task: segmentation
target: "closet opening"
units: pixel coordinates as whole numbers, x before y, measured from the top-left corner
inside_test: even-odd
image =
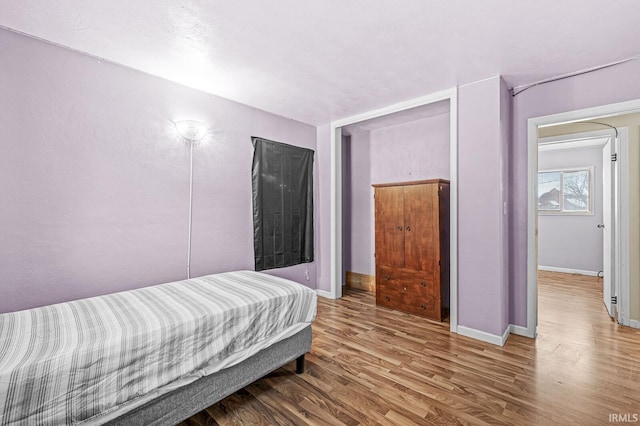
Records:
[[[427,260],[425,254],[435,251],[433,247],[426,248],[416,245],[402,251],[401,279],[415,278],[418,293],[423,294],[405,308],[403,300],[396,308],[443,322],[452,331],[457,331],[457,260],[455,219],[456,190],[457,138],[456,94],[454,90],[332,123],[335,138],[333,158],[336,169],[335,192],[339,197],[334,198],[336,219],[333,223],[333,259],[332,293],[339,298],[345,285],[376,293],[376,265],[379,273],[388,265],[376,264],[376,238],[374,186],[390,186],[409,183],[414,189],[421,187],[416,184],[441,181],[447,188],[450,200],[447,204],[446,219],[447,246],[437,246],[448,253]],[[434,284],[420,274],[439,266],[438,262],[442,263],[442,276],[447,275],[448,281],[445,294],[440,294],[440,283]],[[400,240],[417,241],[419,233],[409,224],[402,223],[403,230],[394,232],[406,235]],[[410,286],[401,284],[402,294],[395,296],[384,294],[388,298],[401,299],[412,298]],[[382,274],[392,282],[394,274]],[[432,296],[427,287],[439,290]],[[408,262],[404,264],[405,252]],[[428,204],[432,201],[419,201]]]

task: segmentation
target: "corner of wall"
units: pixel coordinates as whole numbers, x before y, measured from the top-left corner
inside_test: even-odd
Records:
[[[478,340],[495,345],[500,346],[504,346],[509,336],[510,332],[510,326],[505,327],[504,332],[500,335],[493,334],[478,330],[472,328],[458,325],[458,334]]]
[[[459,115],[458,150],[459,262],[458,298],[460,333],[498,344],[503,341],[500,333],[509,328],[509,226],[508,205],[504,205],[508,199],[509,167],[509,146],[511,123],[509,92],[502,78],[498,76],[460,87],[458,103]]]
[[[316,288],[319,293],[323,292],[330,293],[331,287],[331,272],[330,257],[331,249],[330,245],[331,239],[330,211],[331,207],[331,150],[330,143],[331,139],[330,135],[331,127],[330,123],[316,127],[317,166],[318,174],[317,178],[318,182],[318,216],[316,220],[316,259],[317,265],[316,280],[317,278]]]

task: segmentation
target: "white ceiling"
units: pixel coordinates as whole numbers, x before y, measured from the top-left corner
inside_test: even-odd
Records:
[[[211,0],[0,0],[0,25],[24,33],[293,119],[316,125],[459,85],[501,74],[510,87],[635,56],[640,54],[640,1],[558,0],[517,1],[501,0],[252,0],[215,1]]]

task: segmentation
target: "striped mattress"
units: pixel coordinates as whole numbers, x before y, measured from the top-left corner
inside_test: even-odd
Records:
[[[317,298],[315,292],[295,282],[252,271],[238,271],[213,275],[65,303],[0,315],[0,425],[19,425],[99,424],[114,418],[158,396],[212,373],[239,363],[264,348],[301,330],[315,319]]]

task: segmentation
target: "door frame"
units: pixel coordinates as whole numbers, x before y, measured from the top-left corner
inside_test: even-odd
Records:
[[[618,258],[613,266],[616,279],[616,293],[619,297],[617,306],[618,312],[618,322],[625,326],[630,326],[630,287],[629,264],[629,195],[629,139],[627,127],[621,127],[614,146],[617,154],[618,166],[615,177],[616,181],[616,186],[614,190],[619,200],[618,206],[623,206],[613,213],[616,224],[614,231],[614,238],[617,245],[615,249],[618,254]]]
[[[640,100],[635,100],[531,118],[527,120],[528,159],[527,198],[528,202],[527,215],[527,317],[526,336],[535,338],[537,334],[537,318],[538,314],[537,299],[537,256],[538,252],[537,237],[537,183],[538,161],[538,128],[574,122],[640,112]],[[628,230],[628,136],[626,141],[621,140],[622,131],[619,132],[618,161],[619,185],[617,189],[617,194],[621,206],[626,206],[620,210],[616,229],[619,237],[616,249],[618,253],[615,269],[619,271],[621,296],[627,310],[626,323],[622,321],[622,325],[629,325],[628,308],[629,297]]]
[[[618,182],[618,173],[621,167],[616,167],[616,174],[611,174],[607,177],[604,173],[606,164],[610,161],[610,155],[605,155],[608,145],[608,154],[619,152],[614,129],[607,129],[587,132],[580,132],[548,137],[538,139],[538,152],[563,151],[577,149],[599,148],[603,159],[602,171],[597,170],[596,173],[602,173],[602,190],[604,194],[608,185],[610,197],[606,199],[598,200],[603,208],[603,224],[607,225],[607,219],[605,218],[606,204],[611,202],[614,197],[619,197],[616,190]],[[619,272],[616,268],[617,261],[610,262],[609,271],[605,270],[607,252],[606,249],[603,253],[603,272],[605,272],[603,280],[609,280],[611,293],[608,299],[603,299],[608,311],[612,313],[610,298],[611,294],[620,294],[620,281]],[[613,242],[608,248],[610,254],[616,255],[620,251],[614,246],[619,240],[619,230],[617,224],[620,219],[616,215],[616,210],[611,209],[608,228],[613,230]],[[626,138],[628,128],[619,127],[619,139]],[[592,175],[592,183],[596,179]],[[603,233],[603,245],[605,239]],[[618,298],[621,302],[623,297]]]
[[[458,276],[457,237],[458,233],[457,224],[457,166],[458,148],[457,137],[458,127],[457,86],[449,89],[421,97],[401,102],[385,107],[331,122],[330,127],[330,171],[331,175],[330,194],[331,201],[330,218],[330,266],[331,270],[330,279],[331,288],[330,296],[336,299],[342,297],[342,148],[342,127],[375,118],[446,100],[449,100],[450,128],[450,314],[450,331],[457,334],[457,280]]]

